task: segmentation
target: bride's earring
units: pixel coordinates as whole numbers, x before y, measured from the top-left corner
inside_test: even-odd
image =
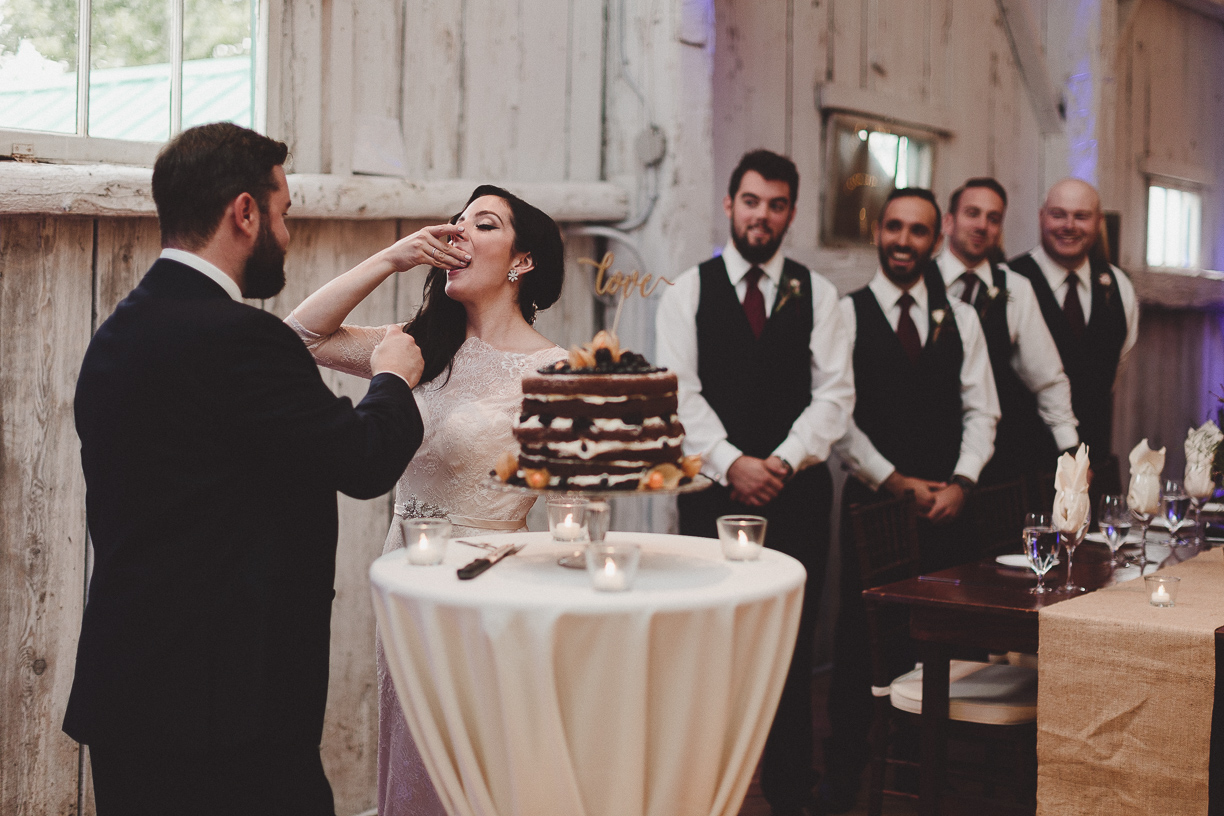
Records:
[[[516,282],[519,277],[519,273],[517,269],[511,268],[508,273],[508,280],[511,282]]]

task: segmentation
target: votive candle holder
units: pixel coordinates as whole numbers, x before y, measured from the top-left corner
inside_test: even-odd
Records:
[[[1172,576],[1149,575],[1145,576],[1146,590],[1148,594],[1150,605],[1158,607],[1173,607],[1175,604],[1180,578]]]
[[[586,566],[593,588],[599,591],[625,591],[630,589],[634,582],[640,561],[641,549],[638,544],[628,543],[605,543],[589,543],[585,549]]]
[[[407,518],[400,521],[408,563],[414,565],[439,565],[445,557],[447,545],[450,539],[452,526],[450,520],[443,518]]]
[[[717,518],[717,527],[723,553],[727,560],[738,561],[758,560],[764,545],[767,521],[764,517],[749,515],[728,515]]]

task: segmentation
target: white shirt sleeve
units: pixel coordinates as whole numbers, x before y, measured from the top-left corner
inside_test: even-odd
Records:
[[[876,449],[867,435],[859,429],[851,416],[848,421],[846,433],[832,446],[851,475],[873,490],[878,490],[881,483],[895,471],[895,467]],[[839,304],[843,324],[852,361],[857,329],[857,320],[853,300],[849,297],[843,297]]]
[[[1009,298],[1006,307],[1012,350],[1010,358],[1011,366],[1027,389],[1035,395],[1039,417],[1050,428],[1059,451],[1074,448],[1079,442],[1076,419],[1072,409],[1070,384],[1054,341],[1042,314],[1031,284],[1024,276],[1008,270],[1006,277]]]
[[[1132,283],[1124,272],[1116,267],[1112,267],[1117,283],[1127,324],[1127,334],[1120,354],[1116,377],[1121,375],[1127,361],[1129,354],[1137,342],[1139,326],[1139,311],[1136,294]]]
[[[983,468],[993,454],[995,432],[1000,413],[996,387],[985,340],[976,311],[958,300],[952,300],[951,305],[962,340],[963,358],[961,369],[962,437],[960,454],[953,473],[962,475],[976,482]]]
[[[700,294],[700,276],[695,266],[681,274],[672,286],[666,287],[660,299],[656,315],[656,353],[659,365],[672,370],[678,378],[679,415],[685,428],[684,450],[686,454],[701,454],[704,460],[703,472],[722,484],[726,484],[726,471],[741,454],[740,450],[727,441],[727,433],[718,416],[702,395],[702,385],[698,375],[698,355],[696,317]]]
[[[813,273],[811,279],[813,326],[810,338],[811,362],[811,402],[793,423],[786,438],[772,453],[797,470],[827,460],[833,443],[845,433],[853,413],[855,397],[850,339],[846,330],[835,287],[823,277]]]

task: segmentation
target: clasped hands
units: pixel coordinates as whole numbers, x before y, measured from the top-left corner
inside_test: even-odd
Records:
[[[882,489],[898,498],[908,492],[913,494],[917,511],[923,517],[936,524],[951,522],[960,514],[966,497],[963,488],[956,483],[931,481],[914,477],[906,477],[895,470],[881,485]]]
[[[727,470],[727,478],[731,491],[732,500],[754,507],[762,507],[776,498],[792,474],[791,468],[776,455],[763,459],[745,455],[740,455]]]

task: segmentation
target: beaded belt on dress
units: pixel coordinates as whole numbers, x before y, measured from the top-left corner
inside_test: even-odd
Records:
[[[413,494],[405,503],[396,503],[394,509],[395,516],[402,518],[448,518],[453,524],[476,529],[515,531],[522,529],[525,525],[525,520],[506,520],[469,517],[451,513],[437,505],[422,502]]]

